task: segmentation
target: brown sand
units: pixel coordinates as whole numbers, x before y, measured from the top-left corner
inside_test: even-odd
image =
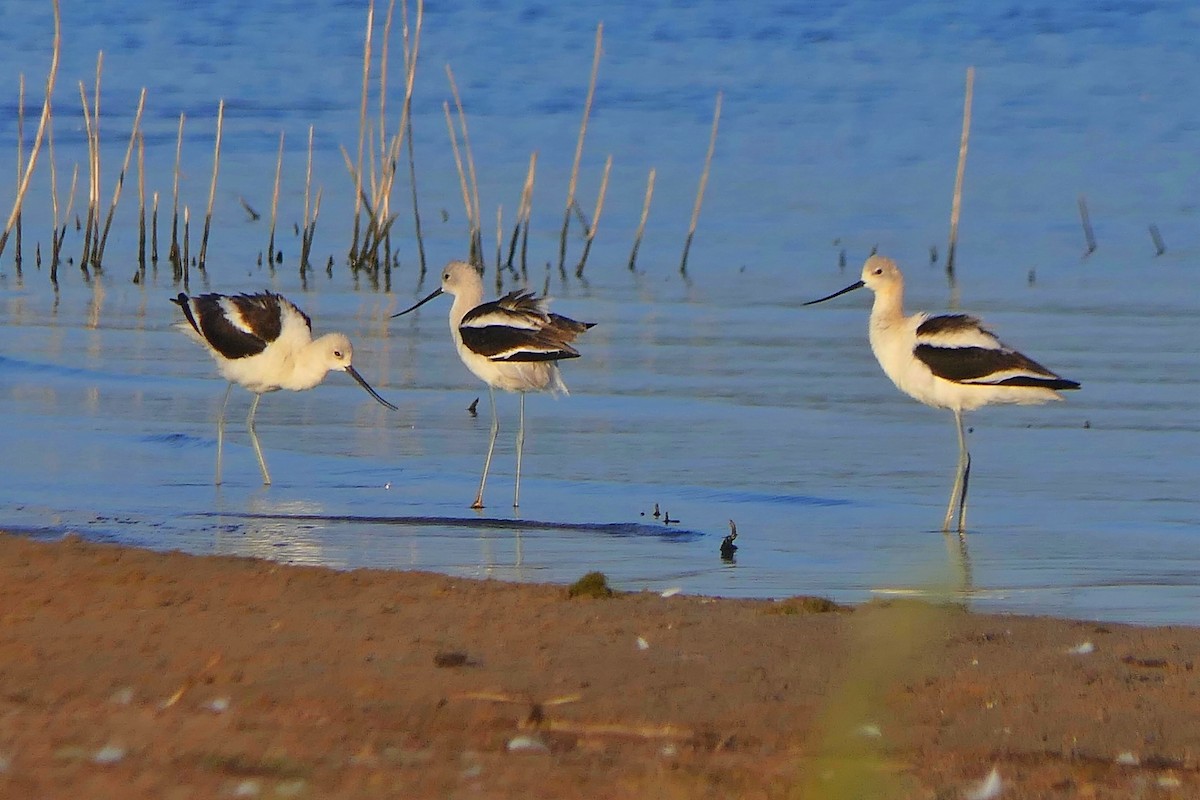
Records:
[[[1001,798],[1200,798],[1200,631],[968,613],[950,604],[875,603],[844,610],[811,600],[747,601],[647,594],[568,598],[566,587],[475,581],[421,573],[291,567],[249,559],[154,553],[69,539],[48,544],[0,534],[0,796],[6,798],[417,797],[692,798],[986,798],[985,778],[995,768]]]

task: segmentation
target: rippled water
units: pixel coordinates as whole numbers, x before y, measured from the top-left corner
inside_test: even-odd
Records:
[[[343,329],[355,340],[355,366],[401,410],[388,413],[340,374],[311,392],[267,395],[257,425],[276,484],[264,489],[242,425],[249,396],[233,395],[223,487],[212,487],[216,415],[224,388],[204,353],[176,331],[169,265],[133,285],[136,223],[129,194],[123,199],[101,277],[63,265],[57,292],[32,257],[49,226],[48,176],[39,170],[26,212],[23,271],[16,271],[11,242],[0,266],[0,527],[202,552],[234,553],[342,567],[412,567],[509,579],[566,581],[600,568],[619,586],[745,596],[819,593],[845,600],[952,585],[986,608],[1144,622],[1196,622],[1200,589],[1200,294],[1195,291],[1199,106],[1181,101],[1197,90],[1199,11],[1154,3],[1013,4],[968,12],[952,2],[816,4],[734,15],[721,3],[570,5],[503,2],[427,9],[415,114],[419,190],[432,268],[463,253],[467,233],[442,111],[449,62],[464,93],[485,221],[514,213],[530,152],[539,151],[530,283],[549,287],[559,312],[598,323],[564,371],[570,398],[530,397],[522,509],[509,510],[516,398],[499,397],[503,425],[484,513],[470,512],[489,423],[465,410],[484,390],[455,359],[445,322],[448,302],[388,321],[419,293],[407,200],[399,200],[400,267],[379,287],[343,267],[353,196],[338,147],[356,147],[364,8],[358,4],[100,3],[64,4],[64,55],[54,113],[59,181],[83,155],[77,82],[91,83],[103,49],[104,197],[109,196],[141,86],[147,86],[147,186],[168,201],[179,113],[187,113],[181,202],[201,210],[207,197],[217,99],[228,102],[208,271],[191,275],[191,290],[281,289],[312,314],[318,332]],[[968,417],[974,468],[966,547],[937,533],[956,456],[952,417],[907,400],[884,378],[866,346],[866,295],[803,310],[798,304],[844,286],[874,245],[907,269],[910,307],[977,311],[1008,341],[1085,387],[1061,405],[986,409]],[[583,283],[557,276],[557,236],[597,23],[605,22],[605,51],[581,175],[580,205],[592,209],[605,156],[615,157],[607,203]],[[0,17],[0,73],[10,82],[0,121],[1,152],[15,153],[16,75],[25,72],[32,116],[48,59],[49,6]],[[952,295],[929,246],[943,253],[960,128],[964,69],[978,68],[959,252],[960,284]],[[325,191],[313,260],[336,262],[301,282],[294,261],[308,126],[315,126],[314,182]],[[280,218],[285,262],[273,272],[258,265],[266,223],[249,223],[238,198],[266,212],[281,130],[288,137]],[[677,269],[718,89],[725,94],[717,151],[686,280]],[[649,168],[659,175],[638,273],[625,269]],[[1087,258],[1075,203],[1086,193],[1100,247]],[[742,546],[732,564],[717,555],[732,518]],[[1156,257],[1146,226],[1161,229],[1168,252]],[[83,243],[71,229],[66,249],[77,258]],[[653,518],[655,503],[679,523]]]

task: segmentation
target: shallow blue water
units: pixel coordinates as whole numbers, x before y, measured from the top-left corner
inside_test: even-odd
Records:
[[[186,113],[181,200],[197,222],[207,198],[217,100],[228,102],[208,271],[191,273],[191,290],[281,289],[313,316],[318,331],[345,330],[355,341],[355,365],[400,411],[385,411],[340,374],[312,392],[266,396],[257,426],[276,484],[264,489],[242,425],[249,397],[233,395],[223,487],[212,487],[216,414],[224,388],[205,353],[173,330],[175,286],[165,261],[137,286],[134,181],[127,180],[101,277],[64,264],[56,292],[32,255],[51,227],[46,153],[27,201],[22,271],[7,248],[0,268],[0,526],[54,536],[73,530],[94,539],[339,566],[411,567],[509,579],[566,581],[600,568],[619,586],[744,596],[816,593],[852,601],[887,592],[962,589],[978,607],[1131,621],[1196,623],[1200,610],[1200,293],[1195,291],[1200,108],[1183,100],[1198,90],[1200,11],[1164,3],[1017,3],[968,11],[951,2],[776,5],[732,16],[726,3],[448,4],[427,8],[414,114],[419,186],[430,268],[463,254],[467,233],[442,111],[448,62],[463,94],[478,173],[487,250],[494,248],[496,206],[510,226],[531,151],[539,152],[529,283],[550,289],[558,312],[600,323],[580,341],[584,357],[563,367],[570,398],[531,397],[521,514],[509,510],[516,398],[499,397],[503,425],[484,513],[469,512],[488,431],[486,393],[454,358],[441,303],[389,323],[419,292],[407,184],[396,191],[398,268],[378,287],[344,268],[354,195],[338,147],[356,148],[364,5],[66,2],[54,141],[62,195],[75,162],[85,162],[77,82],[93,83],[97,50],[103,50],[103,198],[110,197],[140,88],[146,86],[146,185],[169,208],[178,114]],[[938,533],[956,453],[951,415],[918,406],[891,387],[865,345],[866,295],[803,310],[798,304],[848,284],[874,245],[907,269],[910,308],[962,307],[979,313],[1010,343],[1085,386],[1061,405],[987,409],[969,417],[974,468],[966,549]],[[557,276],[557,239],[597,22],[605,22],[605,53],[580,176],[580,205],[592,209],[605,156],[615,164],[585,283]],[[49,55],[49,5],[0,13],[0,152],[15,154],[16,75],[25,73],[28,142]],[[953,294],[929,247],[944,255],[967,65],[978,69],[959,247],[959,285]],[[295,263],[309,125],[314,126],[314,185],[324,189],[311,276],[301,281]],[[287,134],[279,233],[286,260],[273,272],[257,264],[268,239],[264,220],[249,222],[239,199],[266,213],[281,131]],[[716,156],[685,280],[677,268],[719,90],[724,98]],[[625,269],[650,167],[658,178],[637,274]],[[1076,202],[1086,194],[1099,245],[1086,260]],[[717,557],[731,518],[740,530],[735,564]],[[1161,229],[1168,252],[1155,257],[1149,224]],[[71,225],[65,247],[77,259],[83,242]],[[583,245],[574,235],[567,262],[573,267]],[[388,112],[398,118],[397,69]],[[679,523],[653,518],[655,503]]]

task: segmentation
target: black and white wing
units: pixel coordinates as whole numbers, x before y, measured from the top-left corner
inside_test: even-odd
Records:
[[[1079,383],[1062,378],[1035,361],[1005,345],[976,318],[968,315],[957,314],[928,317],[917,326],[914,355],[938,377],[957,383],[981,385],[1040,387],[1055,390],[1079,388]]]

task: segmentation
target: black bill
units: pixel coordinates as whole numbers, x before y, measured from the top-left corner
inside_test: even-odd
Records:
[[[405,310],[392,315],[393,318],[406,314],[418,308],[443,293],[443,289],[439,288],[429,295],[412,306]]]
[[[801,304],[807,306],[824,302],[865,286],[864,282],[860,280],[841,290],[822,298]]]
[[[344,370],[355,380],[377,401],[384,406],[392,410],[398,410],[396,406],[386,400],[376,392],[352,366],[347,365]]]

